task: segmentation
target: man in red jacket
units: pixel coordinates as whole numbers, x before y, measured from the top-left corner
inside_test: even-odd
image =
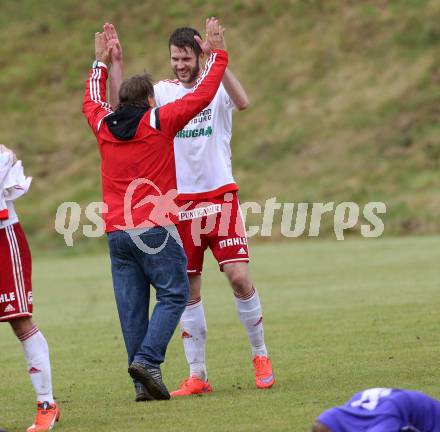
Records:
[[[215,97],[209,106],[192,119],[174,138],[178,199],[184,211],[180,212],[178,229],[188,260],[188,273],[190,284],[188,303],[180,322],[182,340],[189,369],[189,377],[183,381],[179,389],[171,393],[172,397],[207,393],[213,390],[208,378],[205,354],[208,331],[201,291],[203,265],[205,253],[209,247],[218,263],[220,271],[225,273],[233,290],[237,313],[248,335],[255,374],[256,387],[260,389],[271,388],[276,382],[265,341],[262,308],[258,293],[249,274],[249,256],[244,222],[240,209],[237,184],[233,177],[231,153],[232,113],[234,109],[243,110],[250,104],[244,88],[228,67]],[[156,103],[159,107],[182,97],[192,90],[200,76],[204,59],[210,55],[210,49],[196,29],[181,26],[172,33],[168,42],[171,67],[177,79],[160,81],[154,85]],[[110,72],[110,98],[117,105],[119,87],[123,74],[123,57],[116,29],[111,23],[105,23],[104,31],[109,40],[118,41],[118,47]]]
[[[112,268],[112,275],[116,301],[129,362],[129,372],[135,383],[138,400],[159,399],[169,399],[170,395],[162,381],[160,366],[164,359],[166,348],[184,310],[188,295],[188,278],[186,272],[186,258],[174,225],[177,220],[177,207],[172,198],[176,196],[176,180],[173,144],[173,138],[194,116],[208,105],[216,94],[228,62],[228,56],[224,48],[224,30],[217,19],[211,17],[206,24],[207,39],[212,51],[203,73],[193,91],[175,102],[156,108],[152,80],[146,75],[135,75],[122,84],[119,94],[119,104],[115,112],[106,101],[107,64],[111,61],[111,49],[107,48],[104,34],[97,33],[95,43],[96,60],[86,83],[83,106],[83,112],[97,139],[101,156],[101,165],[103,197],[107,210],[105,218]],[[150,283],[155,287],[157,302],[150,320],[148,316]]]

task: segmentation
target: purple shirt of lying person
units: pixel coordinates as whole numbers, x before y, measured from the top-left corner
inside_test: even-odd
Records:
[[[379,388],[373,388],[356,394],[344,405],[327,410],[318,417],[312,431],[317,432],[440,432],[440,402],[420,392],[407,390]]]

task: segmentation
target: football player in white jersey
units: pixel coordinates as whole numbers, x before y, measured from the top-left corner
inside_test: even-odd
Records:
[[[188,259],[188,274],[190,282],[190,297],[180,323],[184,348],[189,367],[189,377],[183,381],[179,389],[170,394],[174,396],[208,393],[213,390],[208,380],[205,358],[207,328],[201,294],[201,277],[205,250],[209,247],[217,260],[221,271],[225,273],[233,290],[238,315],[246,330],[250,341],[257,388],[264,389],[272,387],[275,380],[264,339],[262,311],[259,297],[250,277],[248,267],[249,257],[244,223],[237,194],[238,188],[232,174],[230,141],[233,109],[244,110],[249,104],[246,93],[239,81],[227,68],[222,83],[212,103],[189,122],[175,138],[174,145],[178,193],[177,200],[185,210],[181,212],[178,228]],[[174,31],[169,40],[169,47],[171,67],[177,79],[160,81],[155,86],[155,99],[158,107],[182,97],[195,86],[203,68],[201,64],[210,50],[196,29],[183,27]],[[106,23],[103,28],[113,49],[113,62],[110,74],[111,105],[118,105],[117,95],[122,78],[122,50],[114,25]]]
[[[51,367],[49,348],[45,338],[32,319],[33,310],[32,275],[32,258],[27,240],[14,207],[14,201],[27,192],[31,182],[31,178],[24,175],[23,167],[13,151],[0,143],[0,322],[8,322],[16,336],[21,343],[24,355],[28,366],[27,370],[36,394],[37,404],[37,413],[33,424],[28,428],[26,432],[45,432],[51,430],[60,417],[60,410],[53,397]],[[2,392],[6,395],[8,389],[2,387]]]

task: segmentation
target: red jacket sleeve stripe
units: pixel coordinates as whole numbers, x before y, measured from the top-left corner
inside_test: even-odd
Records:
[[[101,124],[103,118],[113,112],[110,105],[106,101],[106,92],[107,70],[103,67],[100,67],[91,69],[88,80],[87,80],[84,93],[83,106],[83,112],[87,119],[90,126],[95,133],[97,133]]]
[[[101,106],[109,112],[112,112],[111,106],[104,100],[102,102],[101,95],[101,82],[100,82],[102,74],[102,68],[95,68],[93,72],[90,82],[90,89],[91,99],[95,102],[101,104]],[[105,94],[105,84],[104,86],[104,96]]]

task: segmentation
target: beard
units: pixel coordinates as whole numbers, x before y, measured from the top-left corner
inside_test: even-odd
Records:
[[[200,67],[199,63],[196,63],[195,67],[190,69],[189,70],[189,74],[188,78],[180,78],[178,71],[175,68],[173,71],[177,79],[181,82],[187,84],[195,81],[198,77],[200,71]]]

